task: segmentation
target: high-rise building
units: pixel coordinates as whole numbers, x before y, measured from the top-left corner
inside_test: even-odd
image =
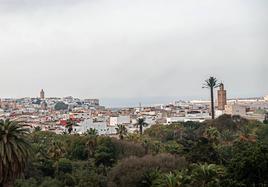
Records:
[[[224,84],[221,83],[220,85],[220,89],[218,91],[218,110],[225,110],[225,106],[227,103],[227,102],[226,90],[224,90]]]
[[[40,97],[41,99],[45,99],[45,93],[43,89],[42,89],[40,93]]]

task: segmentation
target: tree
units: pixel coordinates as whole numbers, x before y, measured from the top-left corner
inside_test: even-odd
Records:
[[[244,141],[242,142],[236,142],[232,147],[231,157],[227,164],[228,173],[230,174],[230,178],[238,181],[242,181],[247,186],[264,186],[268,184],[268,147],[267,143],[257,142],[252,142]]]
[[[67,152],[68,158],[73,160],[86,160],[88,157],[87,143],[88,139],[86,136],[70,136],[70,143],[68,143]]]
[[[88,155],[89,156],[93,157],[94,156],[97,145],[97,141],[98,133],[96,129],[89,128],[91,129],[89,130],[87,130],[86,134],[87,138],[86,147],[87,147]]]
[[[98,135],[98,131],[96,129],[92,128],[90,128],[90,129],[86,131],[86,135],[93,136],[97,136]]]
[[[219,182],[221,177],[225,176],[225,168],[221,166],[213,164],[209,164],[205,163],[206,164],[195,164],[193,165],[194,169],[192,171],[192,176],[193,182],[195,186],[201,186],[203,187],[212,185],[213,186],[219,186]]]
[[[211,141],[216,144],[218,143],[220,136],[220,134],[218,130],[214,127],[209,127],[206,131],[206,137]]]
[[[123,140],[125,135],[127,135],[127,130],[125,126],[123,125],[118,125],[116,129],[117,133],[118,134],[120,139]]]
[[[265,116],[265,118],[263,122],[264,124],[268,124],[268,113],[266,113]]]
[[[258,129],[256,133],[258,138],[258,140],[262,141],[263,142],[268,142],[268,125],[266,124],[262,125],[261,125],[259,129]]]
[[[42,130],[43,129],[39,126],[35,126],[37,127],[34,127],[34,132],[38,132]]]
[[[61,110],[67,110],[68,109],[68,105],[61,101],[59,102],[57,102],[54,108],[56,108],[54,109],[58,111]]]
[[[67,123],[65,127],[68,131],[68,132],[70,135],[73,130],[73,126],[77,126],[76,122],[70,119],[69,120],[68,118]]]
[[[164,175],[164,177],[159,183],[157,186],[162,187],[180,187],[181,185],[180,181],[179,180],[179,176],[178,176],[174,173],[170,172],[170,173]]]
[[[210,89],[211,99],[211,107],[212,119],[215,119],[215,115],[214,100],[214,88],[215,88],[219,87],[218,80],[214,77],[210,77],[209,79],[205,80],[205,82],[203,86],[203,88],[207,88]]]
[[[220,133],[220,135],[222,143],[229,144],[233,143],[232,142],[236,137],[236,136],[233,131],[227,130],[223,131]]]
[[[48,157],[54,161],[56,161],[56,163],[59,159],[64,157],[65,152],[66,152],[62,142],[60,141],[54,141],[48,150]]]
[[[126,137],[127,140],[133,142],[137,143],[141,141],[141,138],[138,133],[129,133]]]
[[[196,162],[205,163],[205,162],[210,163],[219,163],[220,161],[219,155],[212,142],[207,139],[208,138],[202,137],[200,138],[191,146],[186,149],[186,156],[188,160],[192,162]]]
[[[116,160],[116,152],[115,147],[111,140],[112,139],[108,137],[105,137],[98,139],[98,145],[95,152],[95,162],[97,166],[100,166],[101,164],[105,166],[112,166]]]
[[[8,183],[12,180],[20,175],[24,171],[25,165],[30,155],[31,151],[30,145],[27,141],[26,138],[27,134],[28,136],[29,130],[25,128],[21,125],[16,122],[7,120],[0,120],[0,186],[2,185],[3,186]]]
[[[165,174],[160,178],[159,178],[154,182],[154,186],[161,187],[175,187],[188,186],[188,185],[191,181],[191,176],[188,169],[183,169],[183,170],[172,172],[167,173],[169,174]]]
[[[138,117],[137,122],[135,126],[139,127],[140,136],[141,134],[142,136],[143,131],[143,127],[147,126],[148,125],[145,121],[145,118],[139,118]]]
[[[59,172],[66,173],[71,173],[73,169],[72,166],[72,164],[70,160],[65,158],[61,158],[60,160],[59,158],[58,168]]]
[[[149,155],[142,157],[129,157],[120,161],[116,166],[112,168],[108,175],[108,186],[127,187],[148,186],[150,185],[145,185],[150,183],[150,179],[154,179],[155,174],[148,177],[148,173],[154,173],[155,171],[164,172],[169,172],[175,170],[179,170],[183,169],[187,166],[187,162],[184,158],[176,156],[169,154],[159,154],[155,156]]]

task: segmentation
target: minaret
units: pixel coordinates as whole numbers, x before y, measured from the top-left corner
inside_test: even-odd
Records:
[[[226,89],[225,91],[224,89],[224,85],[222,82],[220,85],[220,89],[218,91],[218,110],[225,110],[225,106],[227,103]]]
[[[41,99],[45,99],[45,93],[43,89],[42,89],[40,93],[40,97]]]

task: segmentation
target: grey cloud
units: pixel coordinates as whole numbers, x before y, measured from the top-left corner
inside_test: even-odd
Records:
[[[121,98],[147,98],[151,97],[160,98],[207,98],[207,91],[201,89],[202,82],[210,75],[214,75],[225,82],[230,97],[246,96],[260,96],[268,93],[268,86],[262,82],[268,79],[268,74],[263,71],[267,70],[268,18],[268,3],[264,0],[229,0],[223,1],[207,0],[203,1],[193,0],[142,0],[132,1],[114,0],[67,1],[61,0],[52,1],[16,0],[0,0],[0,65],[4,71],[0,74],[1,86],[0,97],[7,97],[34,96],[42,87],[47,91],[47,95],[54,96],[72,95],[82,97]]]

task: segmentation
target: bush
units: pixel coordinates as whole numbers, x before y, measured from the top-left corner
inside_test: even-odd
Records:
[[[61,158],[58,163],[58,168],[59,172],[67,173],[71,173],[72,171],[72,163],[69,159],[63,158]]]
[[[70,137],[69,146],[67,147],[68,157],[69,159],[73,160],[86,160],[88,156],[87,151],[86,145],[86,141],[85,137],[75,136],[68,136]]]
[[[153,171],[157,170],[160,172],[167,172],[178,169],[182,169],[186,167],[187,163],[184,158],[173,156],[175,155],[167,154],[159,154],[155,156],[149,155],[146,156],[141,158],[137,157],[131,157],[123,160],[110,171],[108,175],[108,185],[111,186],[126,187],[124,186],[133,187],[141,186],[142,182],[147,175],[149,173]]]
[[[112,143],[114,144],[116,152],[117,159],[120,159],[125,158],[131,156],[136,156],[140,157],[145,155],[145,151],[144,147],[140,144],[127,141],[123,140],[112,139]]]
[[[268,146],[262,143],[242,142],[238,142],[234,144],[231,158],[227,164],[227,167],[231,178],[238,181],[242,181],[248,186],[257,185],[268,184]]]
[[[31,178],[27,180],[23,179],[19,179],[15,181],[14,187],[34,187],[38,186],[37,183],[37,181],[33,178]]]
[[[116,152],[115,145],[112,143],[111,138],[107,137],[101,137],[98,139],[97,148],[95,154],[95,162],[97,166],[101,165],[101,164],[105,166],[111,166],[115,163],[116,159]]]
[[[39,187],[64,187],[64,184],[58,180],[56,179],[49,178],[45,178],[45,179]]]
[[[56,102],[55,108],[54,106],[55,110],[59,111],[60,110],[67,110],[68,109],[68,105],[63,102],[58,102],[57,104]]]

